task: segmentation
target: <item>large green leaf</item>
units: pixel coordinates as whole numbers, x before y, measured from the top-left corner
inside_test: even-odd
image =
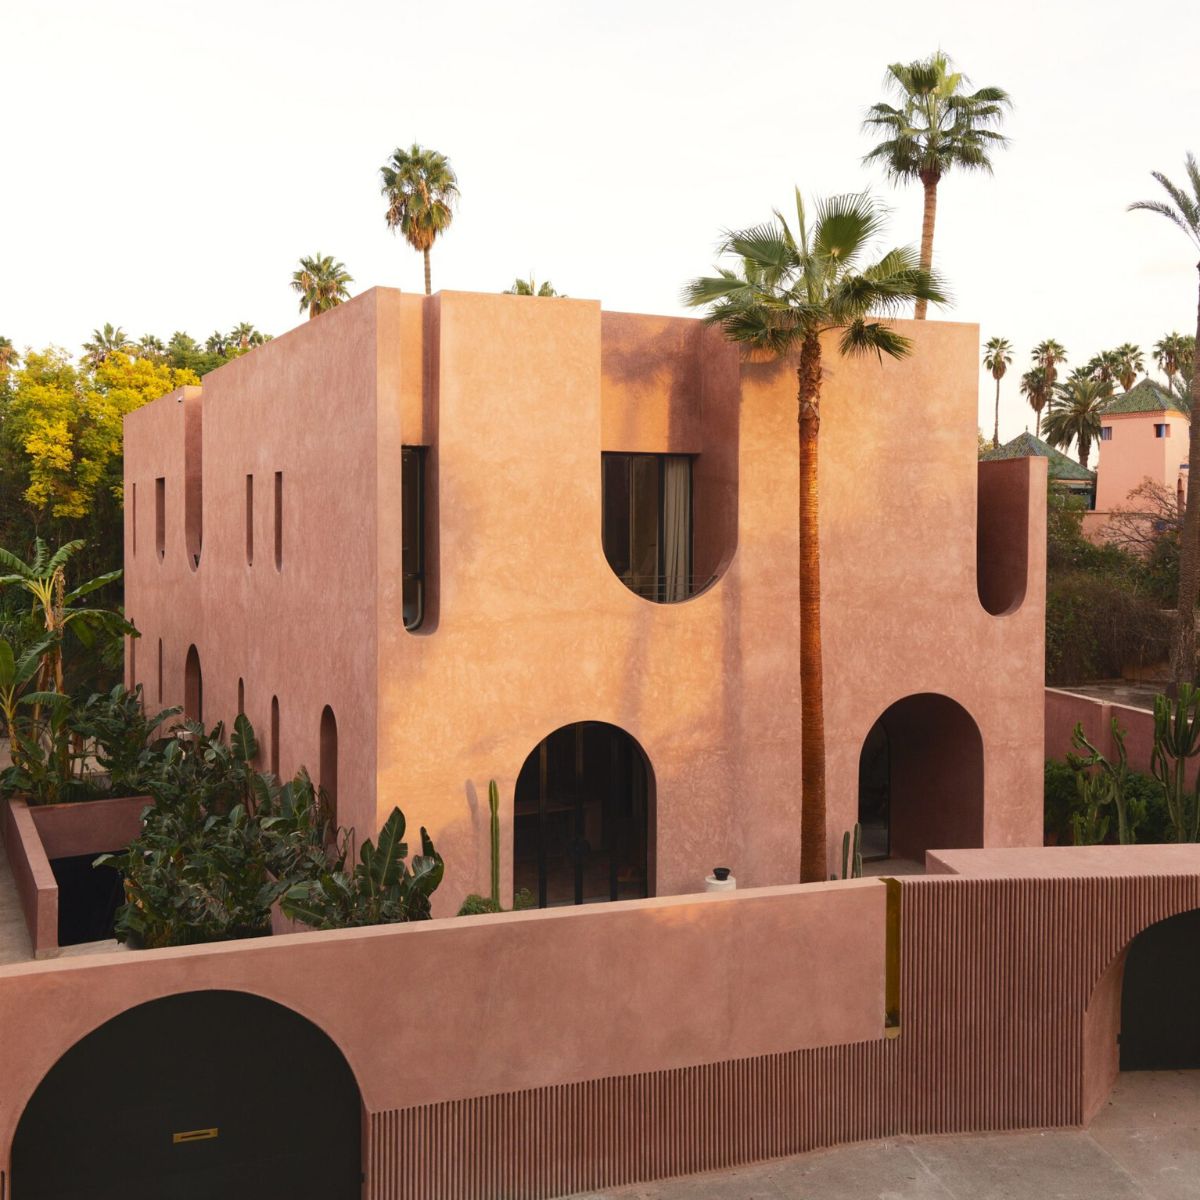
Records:
[[[231,739],[231,746],[235,757],[242,763],[250,763],[255,760],[259,752],[259,746],[251,723],[244,713],[239,713],[234,720]]]
[[[403,862],[407,854],[407,846],[403,839],[405,831],[405,818],[399,807],[394,807],[379,833],[374,860],[371,871],[372,879],[378,889],[396,885],[401,875]]]

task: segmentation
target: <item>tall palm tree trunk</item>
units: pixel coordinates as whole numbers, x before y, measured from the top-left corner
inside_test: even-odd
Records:
[[[799,477],[798,537],[799,547],[800,675],[802,708],[801,751],[801,882],[824,881],[827,877],[828,856],[826,834],[826,785],[821,618],[818,462],[820,418],[821,355],[819,338],[810,334],[803,343],[798,371]]]
[[[1078,435],[1078,447],[1080,460],[1080,464],[1086,471],[1088,468],[1088,462],[1090,455],[1090,437],[1082,433]]]
[[[921,175],[924,191],[924,201],[920,261],[921,270],[928,272],[932,269],[933,244],[937,205],[937,191],[939,178],[936,174],[925,172]],[[926,319],[928,302],[924,299],[918,299],[915,305],[914,318],[918,320]]]
[[[1171,677],[1175,686],[1194,682],[1196,671],[1196,639],[1195,614],[1197,601],[1200,596],[1200,481],[1200,449],[1200,370],[1192,378],[1190,392],[1192,417],[1189,424],[1188,487],[1182,527],[1175,641],[1172,652]],[[1200,298],[1198,298],[1197,325],[1197,345],[1200,346]]]
[[[1000,379],[996,378],[996,383],[995,407],[994,426],[993,447],[997,449],[999,445],[998,422],[998,413],[1000,394]]]
[[[425,294],[431,296],[431,277],[430,254],[430,249],[427,247],[423,249]]]

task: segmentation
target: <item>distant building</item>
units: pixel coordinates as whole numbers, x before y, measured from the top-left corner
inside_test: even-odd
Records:
[[[1183,499],[1187,494],[1189,418],[1176,399],[1162,386],[1147,378],[1125,393],[1115,396],[1108,406],[1102,418],[1094,511],[1085,517],[1084,532],[1095,539],[1107,524],[1112,510],[1130,507],[1129,494],[1148,480]]]
[[[1097,474],[1083,467],[1077,462],[1032,434],[1026,431],[1010,441],[981,455],[981,461],[996,461],[1034,457],[1040,457],[1048,460],[1048,486],[1054,487],[1085,500],[1089,508],[1093,507]]]

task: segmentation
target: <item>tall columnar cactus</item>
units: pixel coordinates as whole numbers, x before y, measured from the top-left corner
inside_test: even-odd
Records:
[[[853,841],[849,830],[844,832],[842,850],[842,878],[861,878],[863,863],[861,849],[861,825],[857,821],[853,828]]]
[[[1192,788],[1186,784],[1186,775],[1189,760],[1200,754],[1200,690],[1188,684],[1181,684],[1175,702],[1162,695],[1155,698],[1154,717],[1155,721],[1154,742],[1151,761],[1153,774],[1162,788],[1175,840],[1179,842],[1200,842],[1200,774]]]
[[[1081,723],[1077,723],[1072,733],[1072,744],[1076,750],[1087,750],[1086,757],[1071,753],[1066,754],[1067,761],[1075,773],[1076,785],[1083,811],[1071,814],[1075,845],[1099,844],[1105,839],[1110,819],[1101,811],[1111,803],[1117,814],[1119,843],[1129,844],[1135,841],[1128,815],[1127,788],[1129,773],[1127,753],[1124,742],[1125,734],[1115,717],[1110,722],[1116,761],[1112,762],[1085,737]]]
[[[488,798],[490,813],[491,859],[491,899],[497,910],[500,906],[500,839],[499,816],[499,796],[497,783],[494,779],[489,781]]]

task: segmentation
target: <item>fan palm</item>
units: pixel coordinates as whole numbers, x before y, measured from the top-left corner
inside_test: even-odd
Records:
[[[229,344],[240,349],[245,350],[251,347],[263,344],[265,339],[252,323],[242,322],[235,326],[228,336]]]
[[[120,326],[116,327],[106,322],[102,329],[93,330],[92,340],[84,343],[84,360],[94,367],[102,363],[113,353],[126,353],[136,348]]]
[[[1085,366],[1084,371],[1101,383],[1110,384],[1118,378],[1122,361],[1115,350],[1107,350],[1094,355]]]
[[[996,382],[993,447],[999,447],[998,418],[1000,391],[1000,383],[1012,361],[1012,347],[1008,339],[1001,337],[993,337],[986,342],[983,365],[992,375]]]
[[[1189,488],[1184,514],[1180,546],[1179,590],[1177,605],[1176,640],[1172,657],[1172,678],[1177,685],[1194,682],[1196,671],[1195,609],[1200,592],[1200,488]],[[1181,187],[1160,172],[1152,172],[1153,177],[1166,193],[1168,200],[1139,201],[1129,206],[1131,210],[1151,211],[1168,219],[1188,238],[1196,250],[1200,252],[1200,167],[1190,152],[1185,160],[1186,184]],[[1188,459],[1190,479],[1200,479],[1200,419],[1190,422]],[[1200,378],[1193,370],[1189,407],[1191,412],[1200,414]],[[1200,307],[1198,307],[1196,344],[1200,344]]]
[[[138,340],[134,350],[142,357],[157,360],[165,357],[167,348],[160,338],[154,335],[148,334]]]
[[[539,286],[532,275],[527,280],[519,278],[515,279],[513,285],[503,294],[540,297],[561,297],[549,281],[542,282]]]
[[[387,163],[380,168],[382,184],[381,193],[387,199],[386,223],[394,232],[398,229],[412,248],[424,254],[425,295],[431,294],[430,251],[437,237],[449,227],[453,218],[453,209],[459,195],[456,176],[447,158],[440,153],[414,143],[408,150],[396,147]]]
[[[1138,375],[1144,371],[1144,358],[1139,346],[1130,343],[1124,343],[1112,352],[1116,361],[1116,376],[1122,387],[1122,391],[1130,391]]]
[[[301,258],[299,268],[293,273],[291,286],[300,296],[299,310],[303,313],[307,308],[309,320],[340,304],[350,296],[347,285],[353,282],[344,265],[330,256],[318,254]]]
[[[1040,439],[1042,432],[1042,412],[1053,393],[1053,386],[1049,381],[1047,367],[1036,366],[1022,375],[1020,389],[1035,413],[1035,433]]]
[[[225,355],[228,349],[229,343],[225,335],[218,331],[214,331],[206,340],[205,347],[210,353],[221,355]]]
[[[17,363],[19,356],[10,338],[0,336],[0,379],[4,379]]]
[[[1062,384],[1058,385],[1050,402],[1044,426],[1045,439],[1053,446],[1067,450],[1074,441],[1077,445],[1079,463],[1087,469],[1092,443],[1100,438],[1102,413],[1112,395],[1112,385],[1086,373],[1085,368],[1076,371]]]
[[[726,338],[755,354],[790,359],[797,369],[800,483],[798,536],[800,567],[799,589],[802,783],[801,880],[826,879],[825,751],[821,630],[818,460],[822,379],[822,334],[837,332],[837,353],[846,356],[869,354],[902,358],[911,351],[911,342],[879,317],[893,317],[914,300],[944,301],[941,283],[920,265],[916,251],[896,248],[873,259],[869,257],[884,224],[884,210],[867,194],[833,196],[814,205],[812,225],[797,189],[795,229],[778,212],[765,224],[724,234],[719,250],[737,263],[686,285],[684,303],[707,308],[706,320],[720,327]]]
[[[1160,339],[1154,346],[1154,355],[1156,363],[1166,376],[1168,391],[1173,391],[1174,378],[1178,374],[1185,359],[1190,359],[1194,353],[1194,340],[1178,332],[1174,332]]]
[[[885,136],[864,158],[865,163],[881,163],[890,178],[898,181],[919,179],[924,189],[924,202],[920,265],[923,270],[931,271],[939,180],[953,169],[992,171],[990,152],[1004,146],[1008,140],[996,129],[1012,104],[1007,92],[997,87],[986,87],[970,93],[964,90],[970,82],[964,74],[954,71],[951,59],[940,50],[925,59],[891,64],[884,79],[900,106],[879,102],[868,110],[862,128]],[[919,319],[926,317],[926,301],[917,299],[914,316]]]

